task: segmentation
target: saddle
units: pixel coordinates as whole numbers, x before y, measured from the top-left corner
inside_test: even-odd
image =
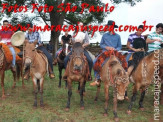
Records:
[[[0,46],[5,56],[6,60],[7,63],[11,63],[13,59],[12,53],[11,52],[9,48],[6,44],[0,43]],[[16,55],[16,62],[23,60],[17,55],[17,54],[22,51],[19,51],[21,50],[15,47],[13,47],[15,51]]]

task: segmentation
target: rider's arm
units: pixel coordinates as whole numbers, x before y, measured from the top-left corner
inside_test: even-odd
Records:
[[[118,51],[122,49],[121,39],[119,35],[118,42],[116,50]]]
[[[130,46],[131,41],[130,43],[128,40],[127,44],[127,48],[128,48],[133,51],[136,52],[136,49]]]
[[[84,44],[82,45],[85,49],[85,47],[89,46],[89,37],[87,31],[85,35]]]

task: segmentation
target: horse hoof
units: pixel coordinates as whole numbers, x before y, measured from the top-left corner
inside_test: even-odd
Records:
[[[15,89],[15,86],[12,86],[12,89]]]
[[[65,108],[65,111],[68,112],[69,110],[69,108]]]
[[[119,118],[117,117],[115,118],[114,119],[115,122],[119,122]]]
[[[58,88],[61,88],[61,86],[58,86]]]
[[[106,113],[104,113],[104,117],[107,117],[109,115]]]
[[[27,87],[23,86],[21,87],[24,89]]]
[[[6,98],[6,96],[4,94],[2,97],[2,100],[5,100]]]
[[[83,110],[86,108],[82,107],[79,109]]]
[[[130,115],[131,113],[131,111],[129,110],[127,110],[127,114]]]
[[[142,111],[144,111],[144,108],[138,108]]]

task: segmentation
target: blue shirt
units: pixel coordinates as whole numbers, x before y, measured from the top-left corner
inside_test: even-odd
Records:
[[[107,47],[107,46],[115,48],[117,51],[121,50],[121,48],[122,48],[120,35],[116,33],[115,34],[111,34],[108,32],[106,33],[102,36],[102,38],[100,43],[100,47],[104,50],[102,51],[106,51],[105,47]]]

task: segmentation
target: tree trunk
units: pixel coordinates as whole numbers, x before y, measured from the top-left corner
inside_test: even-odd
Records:
[[[64,21],[65,15],[66,14],[60,14],[53,12],[55,13],[51,12],[50,15],[50,21],[52,26],[53,24],[56,28],[57,25],[61,25],[62,26]],[[58,48],[59,36],[61,32],[59,31],[56,32],[55,29],[52,31],[51,32],[51,38],[52,44],[54,48],[53,49],[53,57],[54,57],[56,52]]]

